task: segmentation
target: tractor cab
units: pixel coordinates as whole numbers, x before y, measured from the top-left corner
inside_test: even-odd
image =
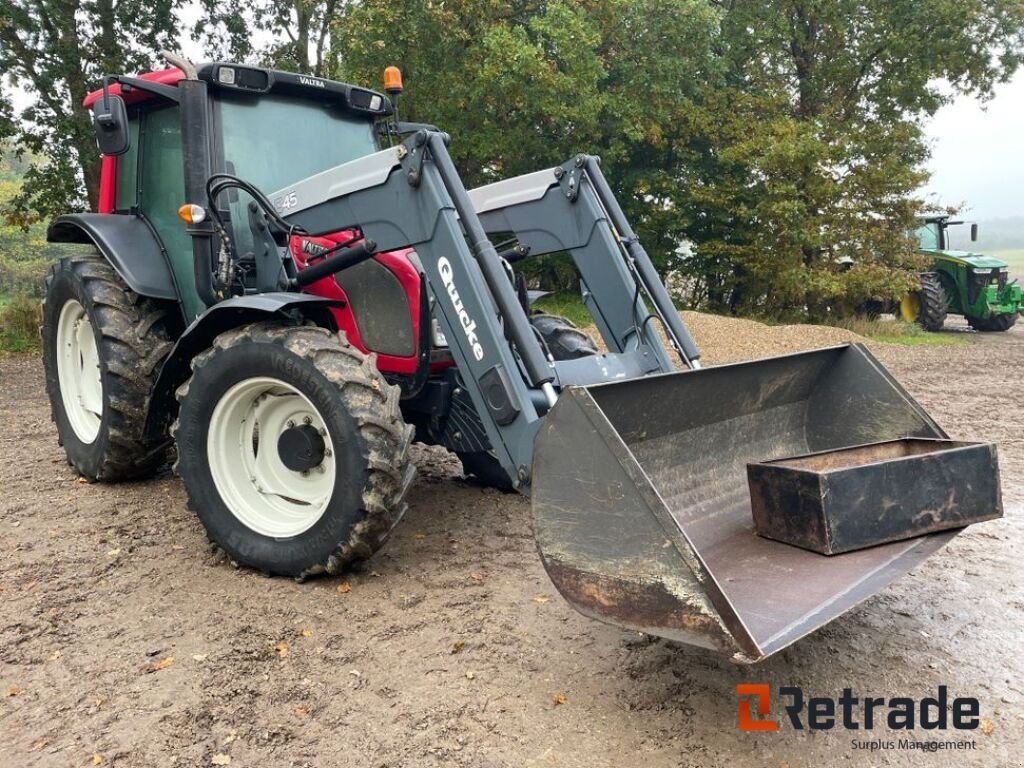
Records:
[[[943,251],[951,249],[949,233],[951,227],[962,225],[967,222],[954,220],[947,213],[937,215],[929,215],[922,217],[921,224],[916,231],[921,249]],[[970,239],[972,243],[978,240],[978,224],[971,222],[970,227]]]
[[[177,68],[135,77],[116,76],[105,88],[91,93],[83,103],[97,115],[108,109],[111,97],[121,97],[126,107],[126,146],[118,155],[108,155],[102,170],[100,212],[142,215],[154,229],[165,250],[176,280],[184,285],[182,310],[189,321],[206,309],[195,297],[192,241],[177,212],[186,201],[185,156],[197,154],[197,141],[207,141],[209,173],[224,172],[242,177],[262,189],[273,189],[377,150],[375,119],[391,112],[390,101],[382,94],[305,75],[212,62],[198,67],[198,77],[207,84],[206,125],[194,125],[194,136],[182,129],[179,84],[185,75]],[[225,196],[220,213],[226,229],[242,253],[256,250],[246,208],[250,196],[236,191]]]
[[[181,123],[183,70],[174,68],[135,77],[115,76],[85,99],[98,124],[106,114],[121,143],[103,161],[99,213],[139,217],[157,238],[175,283],[184,323],[191,322],[207,309],[201,285],[197,285],[193,231],[201,222],[189,220],[184,204],[199,199],[186,185],[187,166],[207,147],[202,164],[209,175],[230,174],[268,192],[380,150],[380,122],[394,112],[387,95],[368,89],[306,75],[224,63],[208,63],[197,66],[198,78],[207,86],[196,122]],[[414,373],[418,365],[424,314],[420,276],[407,251],[384,253],[310,286],[308,292],[338,301],[335,321],[359,348],[380,355],[382,368],[400,375]],[[259,292],[258,263],[261,247],[258,222],[251,221],[252,194],[233,188],[217,196],[215,218],[239,258],[237,274],[213,288],[217,298]],[[345,230],[316,237],[290,237],[287,246],[298,270],[312,264],[339,247],[357,241],[359,233]],[[274,203],[286,214],[294,200],[285,195]],[[116,98],[124,104],[123,117],[110,105]]]

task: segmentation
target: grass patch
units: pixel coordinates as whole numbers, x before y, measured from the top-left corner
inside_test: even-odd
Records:
[[[872,340],[888,343],[912,346],[965,346],[969,341],[961,334],[956,334],[926,331],[917,324],[893,319],[880,319],[874,320],[849,318],[837,321],[834,325],[845,329]]]
[[[593,319],[584,304],[581,295],[569,293],[560,293],[542,297],[531,306],[545,313],[561,316],[569,320],[579,327],[589,326],[593,323]]]
[[[41,305],[39,299],[22,295],[11,297],[5,297],[0,307],[0,353],[38,352],[40,348],[39,331],[41,320]]]

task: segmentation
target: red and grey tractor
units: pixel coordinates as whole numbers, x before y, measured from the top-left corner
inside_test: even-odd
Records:
[[[531,495],[540,557],[557,588],[579,610],[608,622],[723,650],[749,662],[773,653],[867,597],[941,547],[956,531],[938,531],[831,559],[754,533],[745,475],[748,462],[908,437],[940,439],[946,435],[864,348],[854,345],[701,370],[696,346],[604,177],[597,157],[581,154],[553,167],[467,191],[446,148],[451,137],[432,126],[397,121],[389,94],[319,78],[230,63],[196,64],[165,54],[172,68],[139,76],[112,75],[88,99],[103,160],[99,211],[58,216],[49,227],[49,240],[82,246],[51,271],[44,307],[44,361],[54,420],[70,464],[89,480],[114,481],[152,476],[172,455],[198,521],[233,560],[267,573],[296,577],[335,572],[377,550],[404,512],[414,477],[409,445],[415,440],[447,447],[481,480]],[[607,352],[564,320],[533,312],[516,262],[552,253],[568,253],[579,273],[582,296]]]

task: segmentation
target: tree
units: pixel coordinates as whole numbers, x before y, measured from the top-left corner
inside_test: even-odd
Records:
[[[156,50],[176,47],[174,10],[182,0],[29,0],[0,0],[0,68],[5,74],[5,84],[1,87],[0,138],[11,138],[19,152],[46,158],[30,164],[22,188],[4,210],[9,220],[22,225],[63,211],[96,207],[98,197],[99,159],[89,113],[81,104],[88,92],[99,85],[102,75],[153,69]],[[15,89],[23,92],[31,103],[16,115],[13,104]]]
[[[203,15],[195,26],[194,35],[214,58],[253,62],[319,77],[334,77],[338,62],[332,55],[330,26],[341,3],[337,0],[288,0],[281,2],[254,0],[242,4],[228,0],[202,0]],[[264,39],[262,43],[253,38]]]
[[[913,284],[916,263],[913,240],[905,235],[921,205],[914,192],[927,177],[922,166],[928,155],[921,128],[923,121],[956,94],[986,95],[1019,66],[1024,45],[1024,6],[1012,0],[927,0],[897,4],[882,0],[736,0],[723,4],[720,52],[726,79],[708,92],[701,106],[707,121],[706,139],[692,166],[678,169],[692,223],[686,228],[697,254],[685,269],[699,288],[698,297],[714,307],[735,312],[820,316],[846,308],[867,297],[893,296]]]
[[[925,178],[922,121],[956,93],[986,94],[1020,64],[1024,10],[1012,0],[926,0],[914,4],[839,0],[733,0],[707,5],[669,0],[604,0],[495,4],[480,0],[398,3],[368,0],[342,8],[333,28],[342,74],[353,81],[372,82],[386,64],[397,63],[407,74],[408,92],[402,98],[403,117],[435,123],[453,134],[452,153],[469,185],[553,164],[582,149],[600,150],[623,204],[662,271],[680,272],[688,300],[725,311],[818,317],[845,311],[865,298],[896,295],[913,284],[918,263],[908,232],[921,205],[914,194]],[[685,240],[694,246],[688,259],[679,254]]]
[[[46,226],[41,221],[26,228],[0,222],[0,298],[25,294],[38,296],[43,287],[46,273],[52,263],[62,252],[62,246],[47,243],[45,239]],[[5,145],[0,142],[0,210],[20,193],[25,175],[35,158],[24,156],[19,158]]]
[[[385,65],[396,64],[404,71],[407,89],[400,99],[401,118],[432,123],[453,136],[450,150],[466,185],[472,186],[561,163],[582,151],[600,153],[606,173],[628,216],[661,268],[667,269],[682,237],[679,217],[672,207],[673,181],[668,171],[694,133],[693,106],[715,66],[710,50],[717,24],[716,15],[702,0],[601,0],[497,3],[486,0],[412,1],[366,0],[345,6],[331,29],[345,79],[375,85]],[[571,287],[575,282],[556,260],[541,276],[549,288]]]

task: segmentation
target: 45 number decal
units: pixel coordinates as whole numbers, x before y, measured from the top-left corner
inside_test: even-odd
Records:
[[[292,191],[281,196],[273,201],[275,208],[286,211],[297,206],[298,204],[296,192]]]

